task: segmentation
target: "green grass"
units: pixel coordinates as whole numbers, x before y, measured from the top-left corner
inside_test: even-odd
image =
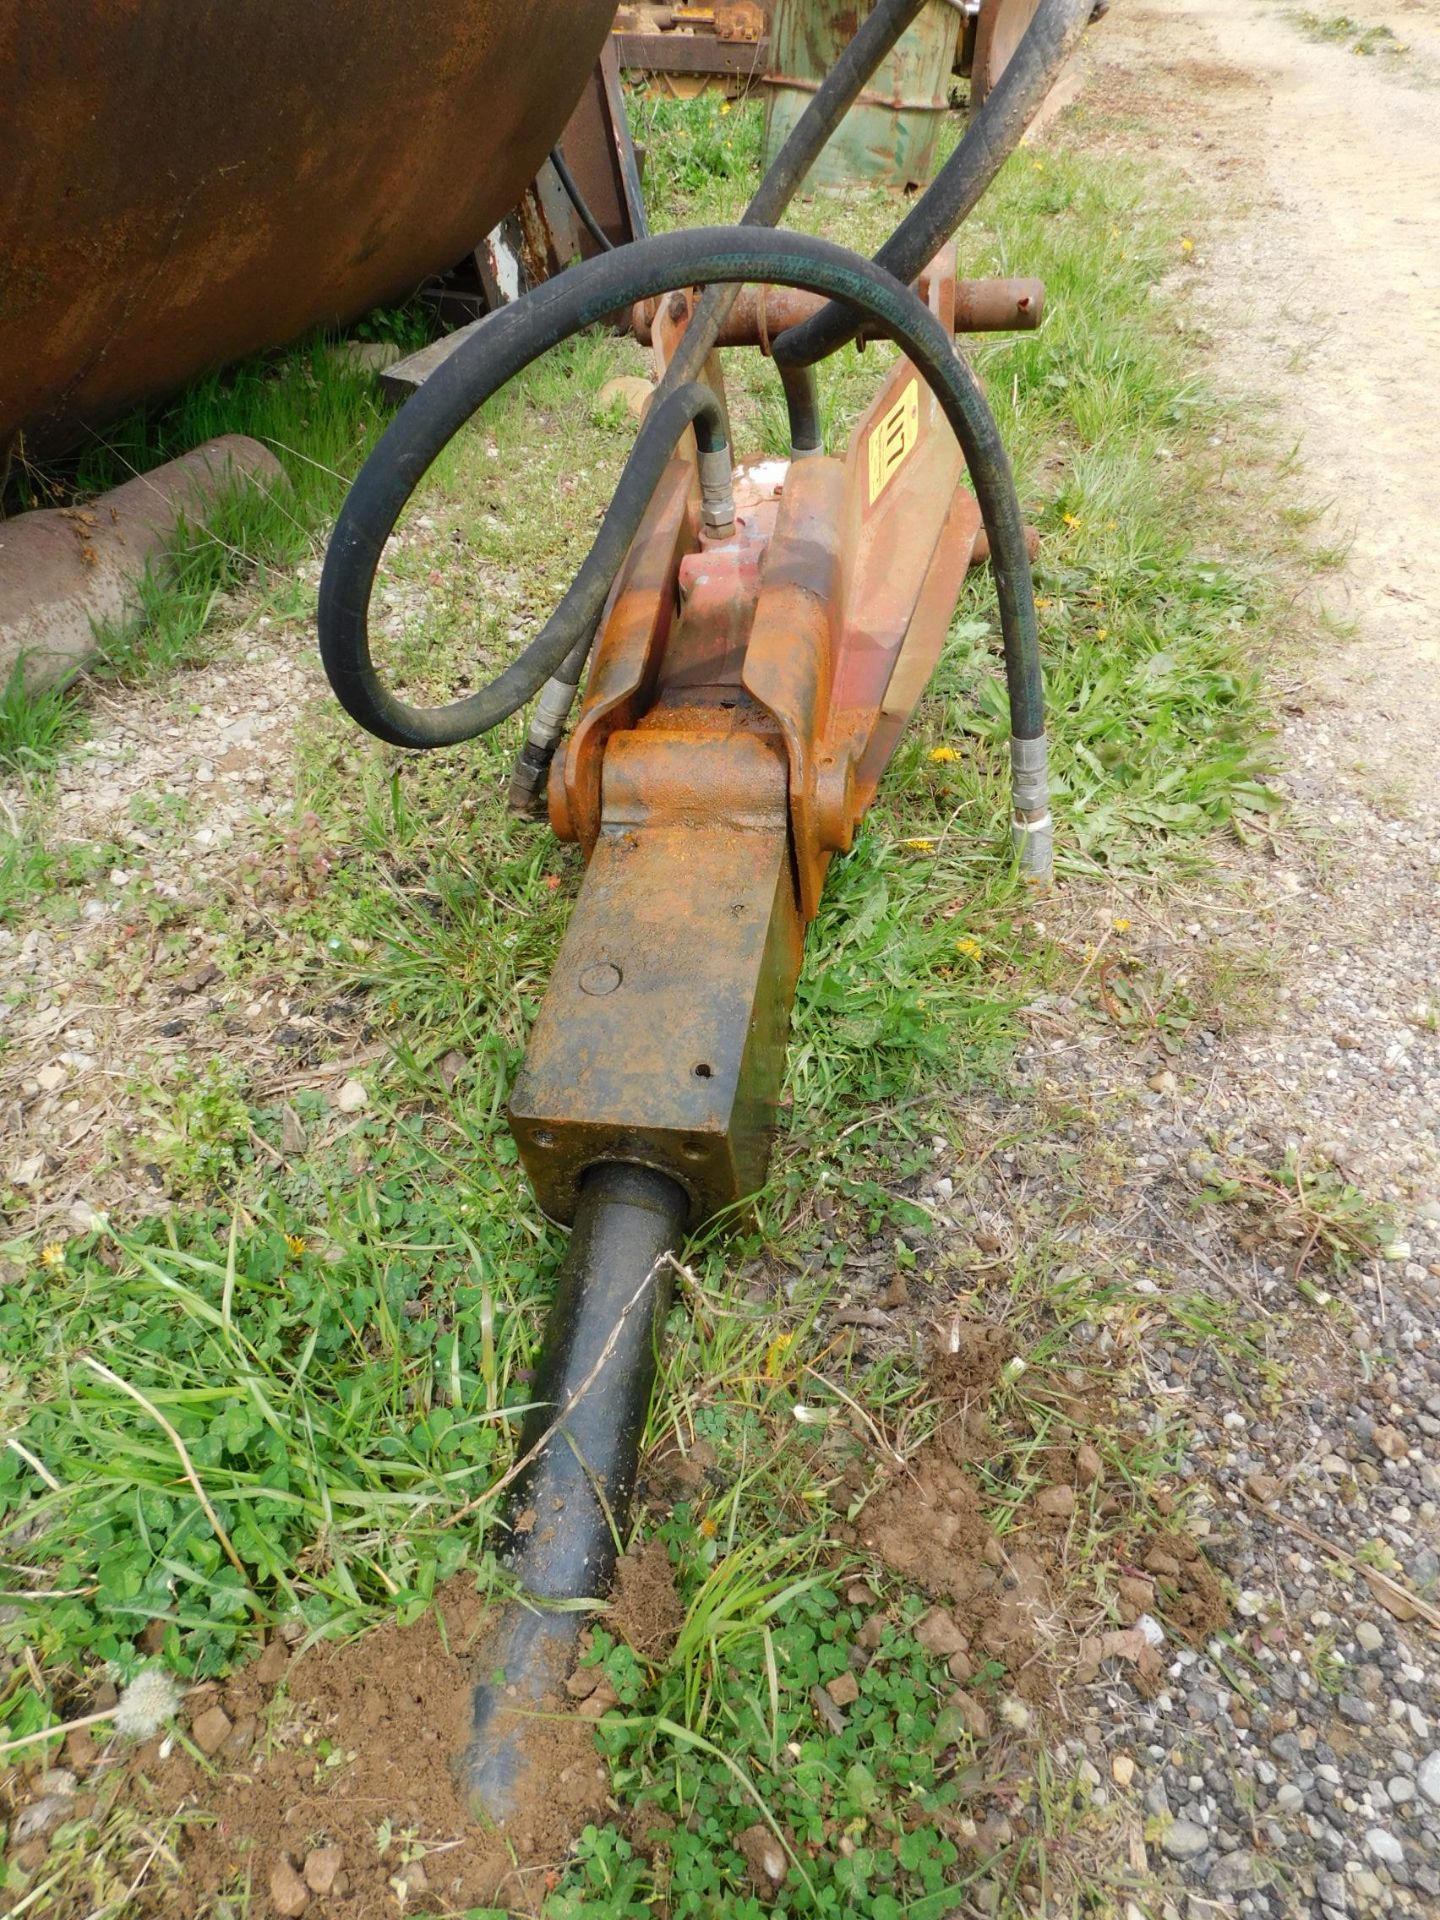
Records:
[[[141,1627],[164,1620],[163,1660],[182,1676],[217,1673],[254,1647],[261,1622],[296,1615],[317,1635],[415,1614],[453,1571],[497,1588],[486,1502],[463,1528],[446,1526],[510,1461],[561,1239],[534,1213],[501,1112],[579,878],[578,856],[500,806],[518,722],[455,754],[401,757],[360,738],[322,700],[306,718],[292,812],[254,835],[228,895],[188,914],[161,904],[160,970],[181,971],[203,940],[236,993],[263,979],[304,1007],[350,994],[393,1056],[366,1073],[370,1105],[346,1122],[315,1092],[289,1095],[310,1145],[286,1152],[284,1097],[226,1062],[220,1021],[199,1021],[189,1059],[136,1071],[109,1155],[174,1203],[42,1246],[15,1192],[0,1309],[0,1391],[21,1452],[0,1450],[0,1559],[27,1569],[5,1644],[33,1648],[44,1680],[16,1665],[0,1701],[6,1735],[50,1724],[108,1668],[133,1673]],[[1072,1211],[997,1264],[956,1246],[916,1190],[940,1143],[970,1166],[1016,1152],[1087,1169],[1086,1116],[1021,1114],[973,1137],[987,1094],[998,1111],[1026,1007],[1078,969],[1008,861],[1004,691],[987,576],[969,584],[945,660],[852,854],[834,867],[796,1000],[785,1129],[753,1220],[704,1236],[668,1327],[649,1440],[704,1438],[718,1462],[709,1494],[641,1521],[666,1539],[687,1614],[674,1657],[652,1670],[600,1632],[592,1644],[621,1702],[598,1729],[630,1827],[586,1831],[546,1914],[941,1914],[982,1893],[1000,1915],[1123,1911],[1108,1820],[1034,1739],[957,1740],[947,1674],[913,1639],[921,1599],[876,1572],[883,1638],[839,1734],[816,1723],[810,1687],[838,1672],[873,1605],[846,1598],[862,1562],[838,1535],[855,1492],[842,1475],[883,1433],[918,1446],[935,1415],[915,1352],[898,1344],[867,1365],[827,1319],[857,1248],[876,1247],[921,1293],[1011,1325],[1026,1361],[989,1409],[1006,1449],[981,1489],[991,1525],[1012,1532],[1052,1450],[1093,1433],[1132,1525],[1151,1525],[1184,1448],[1180,1429],[1130,1435],[1094,1340],[1137,1341],[1163,1311],[1177,1341],[1211,1341],[1240,1368],[1264,1364],[1279,1319],[1258,1330],[1206,1294],[1157,1298],[1138,1259],[1093,1273],[1058,1238],[1094,1205],[1078,1175]],[[1183,206],[1147,167],[1059,150],[1020,154],[963,236],[962,270],[1043,274],[1051,313],[1041,332],[973,345],[1042,540],[1039,580],[1064,878],[1139,885],[1207,865],[1217,840],[1268,815],[1256,656],[1275,604],[1217,482],[1219,403],[1198,384],[1160,286],[1185,264]],[[416,697],[441,698],[487,674],[541,624],[586,548],[634,428],[598,398],[606,378],[642,364],[632,345],[598,336],[551,356],[461,434],[419,491],[382,576],[385,661]],[[293,463],[292,521],[246,543],[244,576],[197,560],[195,610],[244,583],[306,635],[295,574],[376,423],[303,354],[230,374],[188,402],[187,428],[259,430]],[[668,223],[733,217],[754,178],[757,108],[646,106],[651,192]],[[801,205],[796,222],[878,245],[896,209],[881,195]],[[774,1901],[755,1896],[735,1843],[759,1819],[780,1828],[794,1864]],[[827,417],[837,442],[873,391],[883,349],[825,368]],[[771,368],[731,355],[737,419],[761,443],[778,430]],[[1194,994],[1135,981],[1128,1003],[1144,1036],[1193,1018]],[[63,889],[53,853],[16,837],[17,890]],[[1107,1600],[1112,1537],[1096,1515],[1080,1561]],[[976,1847],[993,1788],[1012,1836],[992,1860]],[[178,614],[177,662],[209,626]],[[1011,1678],[998,1663],[974,1684],[998,1702]],[[206,1488],[214,1523],[187,1489],[180,1449]]]
[[[749,1826],[768,1813],[791,1855],[780,1911],[863,1912],[885,1920],[953,1912],[963,1830],[962,1793],[946,1754],[955,1745],[931,1662],[901,1624],[889,1627],[840,1736],[817,1732],[810,1689],[850,1670],[846,1649],[866,1617],[824,1584],[782,1584],[735,1596],[744,1613],[718,1627],[702,1605],[717,1577],[712,1571],[686,1621],[687,1635],[704,1634],[704,1663],[724,1662],[723,1682],[712,1680],[716,1710],[702,1718],[685,1684],[694,1655],[683,1636],[668,1676],[647,1688],[630,1652],[598,1634],[594,1651],[620,1693],[622,1709],[606,1722],[602,1735],[617,1789],[638,1808],[642,1831],[649,1817],[668,1859],[669,1896],[680,1912],[724,1911],[755,1920],[775,1906],[738,1884],[725,1847],[739,1811]],[[654,1869],[614,1833],[590,1831],[575,1860],[573,1890],[553,1902],[553,1914],[649,1912]],[[668,1529],[681,1560],[693,1550],[684,1520]],[[749,1567],[731,1571],[733,1555],[719,1565],[728,1586],[743,1578]],[[834,1856],[834,1837],[844,1832],[850,1849]],[[644,1700],[645,1712],[625,1712],[626,1703]]]
[[[689,102],[675,101],[642,86],[627,91],[627,107],[634,138],[646,151],[645,193],[648,217],[653,230],[729,222],[758,184],[763,141],[763,109],[756,100],[737,105],[710,91]]]
[[[1250,1216],[1255,1237],[1275,1243],[1283,1252],[1295,1281],[1313,1300],[1319,1296],[1305,1275],[1310,1267],[1343,1275],[1360,1263],[1384,1254],[1398,1234],[1389,1209],[1371,1200],[1325,1160],[1308,1160],[1300,1153],[1291,1149],[1278,1167],[1217,1163],[1206,1179],[1197,1203],[1204,1206],[1237,1206]]]
[[[1309,10],[1301,10],[1291,16],[1306,37],[1318,41],[1343,45],[1354,54],[1365,57],[1381,54],[1393,57],[1403,55],[1407,49],[1390,28],[1382,24],[1368,26],[1345,14],[1325,15]]]
[[[263,1614],[293,1611],[317,1626],[370,1617],[376,1606],[424,1606],[435,1583],[482,1549],[481,1531],[442,1533],[437,1524],[484,1485],[504,1444],[508,1409],[525,1402],[514,1371],[534,1343],[537,1234],[508,1216],[508,1193],[468,1154],[463,1189],[417,1123],[386,1113],[350,1135],[345,1155],[268,1186],[264,1212],[240,1217],[197,1208],[182,1235],[163,1226],[89,1236],[37,1266],[0,1307],[6,1350],[33,1341],[37,1366],[25,1441],[64,1489],[56,1494],[14,1450],[0,1455],[0,1495],[35,1552],[54,1565],[54,1586],[78,1591],[26,1623],[42,1655],[114,1664],[125,1678],[141,1663],[131,1642],[151,1617],[169,1620],[164,1657],[185,1675],[221,1671]],[[169,1117],[168,1145],[157,1148],[182,1193],[210,1193],[250,1154],[249,1111],[213,1073]],[[209,1486],[217,1517],[245,1575],[177,1480],[177,1451],[152,1415],[94,1375],[85,1356],[100,1356],[167,1418]],[[355,1150],[373,1137],[384,1157],[375,1176],[353,1178]],[[279,1140],[279,1114],[258,1113],[260,1139]],[[492,1124],[489,1154],[505,1164],[514,1156]],[[23,1732],[41,1709],[34,1697],[11,1720]],[[315,1124],[317,1101],[299,1096],[300,1117]],[[481,1337],[494,1318],[501,1337]]]
[[[0,925],[8,925],[20,915],[26,906],[46,889],[52,872],[52,861],[44,846],[34,833],[17,825],[13,828],[0,828]]]

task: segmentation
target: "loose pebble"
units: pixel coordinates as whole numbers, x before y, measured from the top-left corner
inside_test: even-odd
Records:
[[[1175,1859],[1188,1860],[1206,1851],[1211,1844],[1209,1835],[1205,1829],[1186,1819],[1177,1819],[1167,1826],[1161,1836],[1161,1846],[1166,1853]]]
[[[296,1920],[305,1912],[310,1900],[310,1891],[290,1860],[283,1856],[273,1864],[269,1878],[269,1889],[272,1905],[283,1920]]]

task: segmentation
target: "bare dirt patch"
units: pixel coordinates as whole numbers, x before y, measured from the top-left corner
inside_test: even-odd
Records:
[[[860,1516],[856,1542],[949,1610],[956,1638],[952,1673],[959,1679],[988,1662],[997,1662],[1022,1698],[1051,1701],[1083,1669],[1110,1659],[1132,1669],[1139,1685],[1153,1686],[1162,1668],[1155,1641],[1135,1622],[1154,1608],[1184,1641],[1200,1642],[1230,1620],[1223,1586],[1198,1544],[1178,1527],[1157,1536],[1142,1523],[1134,1531],[1151,1539],[1143,1569],[1130,1564],[1123,1551],[1124,1532],[1116,1532],[1111,1555],[1101,1554],[1101,1586],[1118,1593],[1120,1627],[1096,1639],[1097,1590],[1094,1568],[1081,1577],[1069,1551],[1070,1528],[1084,1501],[1093,1499],[1102,1537],[1108,1523],[1124,1527],[1131,1501],[1109,1483],[1102,1461],[1089,1445],[1057,1445],[1043,1454],[1039,1482],[1023,1502],[1014,1528],[1000,1535],[988,1517],[976,1473],[983,1463],[1003,1457],[1016,1438],[997,1429],[988,1408],[1014,1344],[1001,1326],[948,1317],[935,1331],[928,1382],[939,1404],[935,1433],[904,1464],[893,1469]],[[1085,1426],[1095,1423],[1098,1408],[1085,1406]]]
[[[580,1828],[603,1810],[606,1774],[594,1750],[592,1722],[576,1717],[572,1702],[550,1702],[518,1732],[526,1754],[524,1797],[504,1837],[477,1824],[454,1781],[450,1765],[467,1740],[471,1686],[484,1661],[485,1612],[470,1582],[460,1577],[438,1592],[436,1607],[409,1627],[389,1626],[343,1646],[317,1646],[286,1666],[282,1642],[222,1685],[193,1696],[190,1736],[213,1754],[214,1775],[175,1747],[164,1760],[156,1741],[130,1765],[127,1793],[138,1809],[162,1818],[186,1809],[177,1849],[183,1879],[151,1878],[136,1911],[188,1919],[217,1897],[249,1887],[252,1910],[358,1919],[406,1905],[449,1911],[487,1903],[530,1914],[544,1897],[546,1873],[561,1863]]]
[[[1006,1557],[982,1514],[979,1490],[969,1467],[988,1435],[987,1401],[1011,1348],[1002,1328],[955,1319],[935,1332],[931,1348],[930,1383],[940,1406],[935,1433],[867,1504],[860,1522],[859,1542],[933,1598],[951,1601],[962,1613],[968,1630],[990,1638],[1022,1668],[1033,1655],[1033,1637],[1026,1629],[1029,1610],[1018,1596],[1022,1586],[1036,1599],[1038,1569],[1028,1567],[1004,1579]]]
[[[644,1660],[663,1661],[674,1646],[683,1623],[684,1612],[666,1547],[657,1535],[632,1550],[617,1563],[614,1596],[606,1612],[607,1625]]]

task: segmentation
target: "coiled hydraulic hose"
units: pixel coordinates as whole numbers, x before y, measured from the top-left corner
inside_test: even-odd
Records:
[[[425,747],[459,743],[516,711],[565,660],[574,643],[569,625],[555,618],[489,688],[442,708],[420,710],[401,701],[380,681],[371,658],[367,609],[382,550],[412,492],[442,448],[489,398],[543,353],[622,306],[687,285],[757,281],[803,288],[841,302],[901,346],[934,392],[962,447],[988,536],[1004,640],[1013,735],[1028,741],[1043,733],[1043,698],[1030,570],[1020,510],[1004,445],[985,398],[945,330],[912,291],[870,261],[830,242],[763,228],[689,229],[658,236],[577,265],[476,332],[445,361],[396,415],[362,469],[340,513],[322,574],[318,611],[322,659],[340,703],[359,724],[394,746]],[[692,419],[715,432],[709,390],[693,382],[652,407],[653,432],[641,437],[593,549],[612,578],[633,532],[632,502],[648,503],[680,434]],[[579,576],[562,606],[578,597]]]
[[[458,744],[487,731],[526,704],[572,652],[571,630],[587,589],[583,568],[542,633],[487,688],[443,708],[419,708],[397,699],[381,682],[370,659],[368,605],[381,552],[414,488],[444,445],[491,395],[547,348],[592,322],[596,316],[542,334],[540,317],[528,302],[495,317],[527,324],[482,329],[435,371],[396,416],[360,472],[340,512],[325,560],[319,593],[318,626],[321,660],[340,703],[359,724],[390,745],[422,749]],[[652,405],[647,421],[652,431],[634,448],[585,565],[610,580],[618,569],[682,434],[695,423],[703,452],[724,447],[724,417],[718,398],[708,386],[691,381]],[[549,288],[567,287],[588,268],[636,255],[633,246],[571,269]],[[490,378],[492,365],[506,370]]]
[[[675,415],[664,404],[678,389],[696,379],[738,292],[738,281],[707,287],[692,316],[630,456],[598,538],[561,603],[531,647],[496,682],[444,719],[361,693],[360,680],[375,680],[366,649],[364,667],[353,647],[357,617],[363,627],[363,609],[349,604],[353,570],[337,539],[327,558],[320,619],[322,656],[345,705],[352,711],[342,685],[371,713],[364,723],[390,744],[416,747],[454,744],[494,726],[530,699],[593,635],[611,584],[679,436],[670,437]],[[906,253],[922,244],[914,235],[937,233],[932,253],[974,203],[1043,98],[1088,11],[1083,0],[1044,0],[1015,57],[955,155],[889,244],[907,234]],[[767,225],[780,217],[820,150],[874,70],[917,14],[924,0],[881,0],[812,99],[746,210],[743,225]],[[787,360],[813,361],[816,328],[827,326],[819,355],[835,328],[841,341],[853,330],[854,315],[841,305],[786,333]],[[554,291],[553,284],[495,315],[477,337],[512,336],[515,325],[528,326],[535,303]],[[381,492],[371,465],[391,453],[387,432],[356,485],[367,499]],[[396,419],[396,428],[431,394],[450,390],[441,367]],[[425,468],[403,471],[397,465],[390,487],[402,486],[390,525]],[[809,388],[793,376],[785,382],[793,420],[802,418]],[[1038,696],[1014,701],[1016,733],[1026,738],[1025,714],[1038,714]],[[901,262],[900,275],[911,279],[931,253],[923,251],[913,269]]]
[[[646,416],[597,538],[565,596],[536,639],[500,678],[468,701],[434,712],[406,706],[380,687],[370,663],[363,602],[353,600],[361,586],[367,599],[379,553],[359,581],[348,541],[354,531],[350,509],[358,494],[363,525],[388,511],[387,533],[439,446],[414,467],[391,436],[404,422],[406,447],[418,436],[416,407],[427,417],[453,385],[454,354],[411,398],[367,461],[338,524],[322,577],[319,618],[321,657],[338,697],[352,715],[388,744],[420,748],[457,744],[493,727],[526,703],[582,649],[588,653],[607,595],[685,423],[667,403],[684,387],[696,382],[738,292],[738,282],[709,287],[697,305]],[[742,223],[767,227],[779,218],[825,144],[872,73],[919,11],[925,0],[881,0],[807,106],[747,208]],[[474,338],[514,345],[516,327],[527,333],[538,305],[554,294],[559,282],[551,282],[491,316]],[[818,422],[818,410],[804,411],[812,388],[801,371],[787,383],[792,417]],[[443,435],[442,445],[480,403],[476,399]],[[393,466],[382,487],[379,465]]]
[[[458,354],[412,399],[376,449],[347,505],[325,565],[320,612],[322,658],[346,710],[391,744],[416,747],[454,744],[496,725],[553,679],[557,695],[577,683],[611,585],[685,423],[668,403],[695,381],[747,274],[695,267],[687,280],[668,280],[653,291],[708,281],[643,425],[597,539],[560,605],[535,641],[488,689],[444,709],[409,708],[380,685],[370,658],[365,614],[380,547],[367,555],[367,526],[389,509],[380,546],[434,454],[485,396],[454,412]],[[1034,116],[1090,15],[1090,0],[1043,0],[1009,67],[943,172],[876,258],[898,278],[911,280],[972,209]],[[1007,463],[982,398],[947,340],[948,362],[961,369],[999,458],[998,470],[982,473],[984,434],[973,448],[946,405],[961,439],[990,537],[1001,614],[1011,715],[1017,839],[1025,865],[1040,871],[1048,861],[1043,699],[1027,555],[990,522],[1005,493],[1020,525]],[[804,112],[742,218],[750,229],[777,220],[866,81],[919,11],[925,0],[880,0]],[[797,453],[819,449],[818,406],[809,366],[852,336],[867,306],[840,293],[824,311],[775,342]],[[499,315],[477,336],[516,372],[546,348],[539,344],[517,354],[517,326],[527,335],[556,288],[546,287]],[[434,389],[425,418],[454,418],[417,467],[412,449],[425,438],[417,417],[394,449],[390,437]],[[617,302],[650,294],[652,282],[626,279],[614,295]],[[586,320],[574,320],[555,339],[602,317],[589,301]],[[382,459],[396,463],[384,482],[371,469]],[[852,273],[863,263],[837,249]]]
[[[1041,0],[1036,13],[1000,79],[944,167],[901,224],[875,255],[876,262],[905,283],[912,282],[972,211],[1026,131],[1053,86],[1091,16],[1095,0]],[[855,336],[857,316],[834,304],[777,337],[773,349],[778,364],[814,365]]]

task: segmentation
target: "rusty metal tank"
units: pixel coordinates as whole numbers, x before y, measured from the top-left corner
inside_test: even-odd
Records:
[[[243,4],[197,4],[197,0],[30,0],[0,9],[0,453],[19,430],[36,449],[213,366],[408,294],[425,275],[461,259],[515,202],[565,124],[607,36],[614,0],[243,0]]]
[[[808,190],[841,191],[854,187],[886,187],[896,190],[926,185],[933,174],[940,131],[948,106],[950,78],[960,16],[950,0],[931,0],[903,35],[855,103],[806,178]],[[765,161],[772,162],[820,84],[873,8],[873,0],[775,0],[771,16],[771,72],[767,77]]]

